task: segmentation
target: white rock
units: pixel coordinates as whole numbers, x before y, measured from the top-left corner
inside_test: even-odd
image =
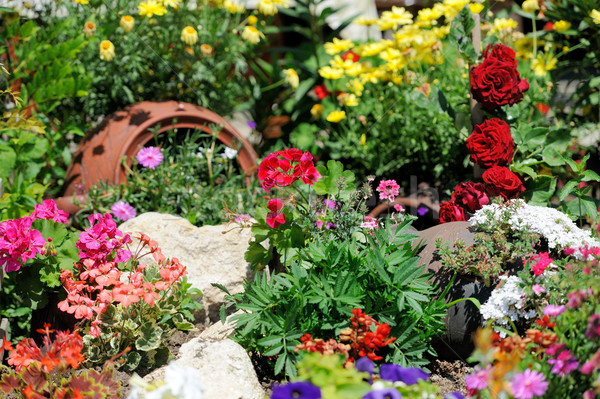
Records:
[[[203,393],[203,398],[234,399],[265,399],[265,393],[260,384],[253,366],[247,353],[240,345],[229,339],[219,340],[204,339],[198,337],[182,345],[175,364],[180,367],[192,367],[198,370],[200,374],[200,379],[205,389]],[[144,380],[150,383],[157,381],[164,381],[166,365],[145,376]]]
[[[249,265],[244,259],[244,255],[251,237],[250,229],[240,229],[237,224],[195,227],[186,219],[172,215],[156,213],[145,213],[125,222],[118,227],[122,232],[142,232],[158,243],[164,255],[168,258],[177,257],[182,264],[187,266],[188,273],[187,278],[194,288],[200,289],[203,293],[202,303],[204,311],[199,317],[204,318],[203,322],[216,322],[219,318],[219,310],[225,294],[210,284],[215,283],[223,285],[233,294],[243,291],[243,281],[252,278],[252,273]],[[151,256],[144,256],[141,261],[149,264],[156,264]],[[132,248],[136,246],[134,241]]]

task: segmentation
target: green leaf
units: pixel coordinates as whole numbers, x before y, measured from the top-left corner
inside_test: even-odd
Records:
[[[597,173],[592,170],[586,170],[583,172],[583,176],[582,180],[588,182],[586,181],[591,181],[600,182],[600,177]]]
[[[137,352],[131,352],[129,353],[128,353],[123,366],[122,367],[127,370],[132,371],[138,368],[139,365],[141,360],[141,355]]]
[[[578,182],[574,180],[570,180],[564,185],[559,194],[559,200],[562,201],[570,194],[571,194],[573,190],[578,184]]]
[[[461,54],[471,63],[475,63],[477,56],[476,50],[473,46],[472,41],[470,36],[471,32],[475,26],[475,22],[471,14],[469,7],[465,5],[452,22],[451,28],[448,37],[449,42],[456,46]]]
[[[561,166],[565,164],[560,153],[558,152],[556,148],[552,147],[547,147],[543,150],[542,154],[542,158],[545,163],[552,167],[557,166]]]
[[[281,336],[269,336],[258,340],[258,344],[262,346],[269,347],[283,342],[283,337]]]
[[[319,195],[323,195],[343,193],[347,194],[356,188],[353,183],[355,176],[351,171],[345,171],[342,163],[334,160],[329,160],[326,167],[321,165],[317,167],[318,172],[323,176],[314,184],[314,191]],[[341,187],[338,186],[339,183]]]
[[[537,180],[532,180],[528,187],[527,191],[524,193],[524,197],[529,199],[527,201],[530,205],[541,206],[547,206],[550,200],[554,194],[556,190],[557,183],[557,179],[553,177],[543,175],[539,175]]]
[[[148,351],[156,349],[160,346],[161,342],[161,338],[163,330],[159,327],[153,321],[148,321],[141,326],[140,330],[140,334],[139,338],[135,341],[136,349],[144,351]]]
[[[11,173],[15,167],[17,157],[15,151],[9,146],[3,143],[0,143],[0,159],[2,160],[0,163],[0,178],[6,179]],[[4,182],[5,187],[7,182]]]

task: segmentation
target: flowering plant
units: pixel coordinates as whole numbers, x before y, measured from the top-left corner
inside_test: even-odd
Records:
[[[106,363],[100,372],[90,369],[74,373],[85,359],[82,354],[83,340],[77,331],[71,332],[58,331],[53,341],[50,334],[56,332],[47,324],[37,332],[43,335],[43,345],[41,349],[31,338],[23,339],[18,342],[15,348],[3,338],[2,349],[9,352],[8,364],[14,366],[14,370],[2,365],[3,372],[0,378],[0,390],[6,394],[16,391],[31,399],[58,398],[92,398],[99,399],[120,397],[118,391],[120,384],[113,380],[113,367],[111,362]]]
[[[185,281],[186,267],[180,264],[177,258],[166,259],[157,244],[144,234],[139,234],[137,247],[132,254],[129,248],[131,237],[118,230],[110,214],[96,214],[89,217],[91,227],[82,232],[77,243],[80,259],[73,270],[63,270],[60,277],[68,296],[58,304],[59,309],[72,315],[81,322],[85,345],[87,363],[91,365],[100,364],[124,351],[128,352],[121,366],[129,370],[159,366],[166,363],[170,356],[165,341],[175,329],[188,330],[194,327],[187,319],[193,320],[193,311],[199,308],[199,304],[188,299],[199,294],[199,290],[190,290],[190,285]],[[151,253],[156,265],[140,263],[140,258]]]
[[[216,138],[219,127],[211,126],[216,135],[210,135],[198,130],[189,132],[184,136],[170,131],[156,138],[155,145],[142,148],[131,161],[132,165],[124,164],[129,176],[126,183],[114,187],[102,182],[90,189],[89,200],[78,217],[97,212],[110,212],[118,219],[123,221],[134,217],[138,214],[151,211],[179,215],[196,225],[217,224],[227,220],[221,208],[224,201],[229,207],[251,213],[259,199],[256,193],[255,179],[245,177],[237,162],[237,150],[223,145]]]

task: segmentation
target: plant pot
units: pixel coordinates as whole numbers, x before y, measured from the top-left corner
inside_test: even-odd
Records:
[[[239,148],[237,158],[241,168],[247,179],[256,172],[258,157],[251,144],[224,119],[215,113],[199,106],[173,101],[167,102],[143,102],[135,104],[111,115],[85,137],[80,144],[66,173],[63,197],[56,200],[58,207],[72,214],[80,209],[73,201],[73,196],[77,194],[79,203],[85,202],[85,196],[81,197],[95,184],[102,181],[115,185],[125,182],[127,177],[121,162],[122,158],[130,159],[154,137],[151,128],[158,128],[158,135],[173,129],[197,129],[213,135],[218,133],[211,131],[210,124],[223,126],[216,137],[224,144],[233,148]]]
[[[470,356],[474,349],[472,334],[482,325],[483,319],[477,307],[470,301],[463,301],[449,307],[446,319],[446,330],[433,345],[436,350],[440,359],[452,361],[457,360],[465,360]],[[458,239],[464,240],[467,246],[474,244],[475,233],[471,231],[469,222],[450,222],[433,227],[418,233],[420,240],[424,247],[419,254],[421,260],[420,264],[425,264],[425,272],[434,274],[430,281],[438,286],[440,291],[444,290],[450,281],[453,273],[444,271],[440,262],[435,256],[435,241],[440,238],[444,242],[454,242]],[[464,298],[475,298],[483,303],[489,298],[495,286],[486,286],[483,280],[475,277],[458,275],[448,293],[446,299],[447,303]]]

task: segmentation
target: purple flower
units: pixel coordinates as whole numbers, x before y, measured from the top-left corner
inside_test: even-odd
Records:
[[[458,392],[452,392],[445,395],[444,395],[443,399],[464,399],[465,397],[462,393]]]
[[[486,368],[482,369],[476,369],[475,373],[465,377],[465,384],[468,390],[481,390],[487,388],[488,384],[488,376],[491,366],[487,366]]]
[[[600,314],[592,314],[588,319],[587,327],[585,335],[588,339],[594,339],[599,336],[600,336]]]
[[[156,166],[160,165],[164,158],[160,149],[156,147],[145,147],[140,150],[137,154],[137,160],[142,166],[147,167],[154,170]]]
[[[418,368],[404,368],[398,365],[392,364],[384,364],[380,366],[380,377],[385,380],[394,381],[401,381],[408,385],[416,384],[419,379],[426,380],[429,378],[429,374]]]
[[[369,392],[363,396],[363,399],[402,399],[402,395],[396,389],[392,388],[383,388],[385,389],[380,389]]]
[[[283,385],[276,385],[273,389],[271,399],[321,399],[322,396],[320,388],[307,381],[303,381],[299,382],[294,382]]]
[[[336,202],[332,200],[326,199],[323,200],[325,206],[330,209],[335,209],[336,207]]]
[[[424,206],[422,206],[417,209],[417,213],[419,216],[423,216],[428,213],[428,208]]]
[[[111,206],[111,211],[115,217],[119,218],[120,220],[125,221],[136,217],[136,210],[132,206],[127,203],[123,201],[118,201]]]
[[[552,359],[548,360],[548,364],[554,365],[551,371],[553,374],[557,374],[562,377],[562,376],[570,374],[570,372],[576,369],[579,365],[576,357],[572,356],[569,350],[564,350],[558,355],[557,359]]]
[[[256,122],[252,121],[247,121],[247,126],[251,128],[251,129],[255,129],[257,126]]]
[[[516,374],[511,382],[512,393],[515,399],[531,399],[535,396],[542,396],[546,391],[549,383],[545,381],[544,374],[533,370],[528,369],[523,372]]]
[[[566,310],[566,307],[562,305],[548,305],[543,309],[543,313],[548,316],[552,317],[556,317],[561,314]]]
[[[366,357],[362,357],[356,361],[355,365],[357,370],[361,372],[366,372],[370,374],[374,373],[374,365],[373,361],[372,361]]]

